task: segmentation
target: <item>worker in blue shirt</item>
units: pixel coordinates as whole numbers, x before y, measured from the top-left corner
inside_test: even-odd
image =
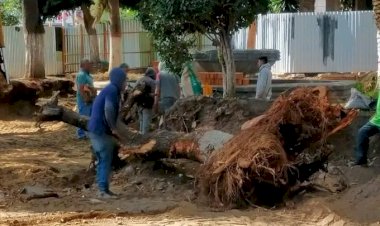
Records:
[[[80,66],[80,70],[76,77],[76,85],[77,93],[76,97],[77,103],[77,108],[80,115],[86,116],[90,117],[92,108],[92,103],[96,95],[96,91],[94,87],[92,75],[91,77],[90,72],[92,65],[89,60],[85,59],[81,61]],[[77,137],[80,139],[86,139],[87,137],[85,131],[79,128],[77,130]]]
[[[99,94],[95,99],[91,115],[88,126],[89,136],[92,144],[93,150],[98,160],[96,176],[99,192],[99,198],[103,198],[105,199],[118,197],[114,193],[109,190],[109,183],[113,153],[113,151],[116,145],[114,138],[120,137],[116,129],[116,124],[118,116],[120,100],[121,94],[125,87],[126,79],[126,73],[119,67],[111,70],[110,75],[110,82]]]

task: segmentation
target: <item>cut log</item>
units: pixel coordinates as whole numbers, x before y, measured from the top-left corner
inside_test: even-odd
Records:
[[[204,139],[204,135],[206,135],[211,131],[198,131],[187,134],[179,132],[164,130],[157,130],[149,134],[142,135],[128,127],[120,118],[117,123],[117,131],[123,136],[117,138],[120,146],[119,155],[123,160],[129,157],[142,157],[146,159],[173,158],[185,158],[200,162],[203,162],[207,157],[211,148],[217,144],[211,140]],[[58,92],[53,95],[53,97],[43,103],[40,111],[37,115],[37,126],[41,126],[42,122],[55,121],[59,121],[87,130],[87,126],[89,118],[85,116],[81,116],[77,113],[64,107],[57,105],[58,101]],[[232,137],[232,135],[230,135],[218,140],[218,144],[222,144]]]

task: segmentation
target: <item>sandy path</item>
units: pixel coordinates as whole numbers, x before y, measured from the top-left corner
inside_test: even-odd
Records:
[[[34,127],[33,121],[9,120],[0,122],[0,180],[0,225],[126,225],[328,225],[339,226],[355,224],[338,216],[325,207],[323,198],[309,197],[291,207],[275,210],[267,210],[259,208],[246,210],[232,210],[224,212],[216,212],[202,205],[191,204],[187,195],[191,190],[191,186],[174,183],[175,175],[162,176],[161,174],[143,173],[133,176],[127,176],[122,172],[115,175],[113,179],[113,186],[117,192],[121,193],[121,199],[107,203],[99,202],[94,198],[95,188],[85,190],[82,185],[87,178],[85,173],[90,160],[89,141],[78,141],[75,137],[75,128],[59,123],[48,123],[41,129]],[[24,186],[37,184],[51,188],[60,195],[59,199],[51,198],[26,202],[20,198],[20,191]],[[154,188],[160,182],[165,184],[165,190]],[[141,179],[143,184],[134,185],[136,179]]]

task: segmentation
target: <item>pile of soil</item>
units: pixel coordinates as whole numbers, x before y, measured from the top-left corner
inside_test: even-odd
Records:
[[[271,102],[258,100],[226,99],[221,99],[202,96],[197,97],[190,97],[179,100],[167,113],[165,117],[166,128],[172,131],[191,132],[198,129],[211,129],[220,130],[224,132],[234,134],[240,131],[241,125],[248,120],[262,114],[271,104]]]
[[[37,81],[29,80],[12,80],[7,88],[8,89],[0,90],[0,117],[3,119],[12,118],[10,117],[17,116],[30,117],[36,112],[38,108],[36,105],[38,98],[48,97],[51,96],[54,91],[60,91],[60,96],[67,96],[70,94],[74,94],[73,88],[74,84],[71,80],[55,78],[49,78],[42,80]]]
[[[357,222],[363,223],[367,223],[376,222],[380,221],[380,176],[378,176],[366,183],[355,186],[345,192],[341,197],[334,201],[330,204],[332,209],[344,217],[349,218]]]

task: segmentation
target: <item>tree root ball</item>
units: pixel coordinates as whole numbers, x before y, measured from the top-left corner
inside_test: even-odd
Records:
[[[249,204],[267,204],[272,205],[277,201],[281,201],[294,185],[307,179],[315,172],[322,168],[331,152],[331,147],[327,145],[326,138],[333,132],[337,132],[337,128],[342,129],[355,119],[355,114],[343,111],[342,107],[328,104],[326,93],[310,88],[298,88],[288,94],[284,94],[278,98],[260,120],[256,120],[254,123],[246,125],[244,129],[224,145],[219,151],[212,153],[211,157],[201,166],[198,176],[198,188],[210,198],[212,202],[220,206],[228,207],[244,203]]]

